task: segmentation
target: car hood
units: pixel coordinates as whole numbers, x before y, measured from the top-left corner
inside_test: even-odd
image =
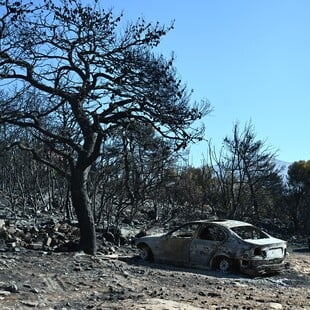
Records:
[[[153,241],[157,240],[166,235],[165,233],[159,233],[157,234],[147,235],[136,239],[136,242],[147,241]]]

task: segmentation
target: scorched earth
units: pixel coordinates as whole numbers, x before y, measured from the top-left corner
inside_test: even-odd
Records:
[[[305,243],[289,245],[289,256],[290,268],[283,273],[278,275],[252,278],[244,275],[178,267],[142,261],[137,255],[137,250],[132,246],[118,247],[102,247],[96,257],[74,252],[50,252],[39,250],[20,249],[19,251],[6,251],[0,252],[0,299],[1,309],[310,309],[310,254]]]

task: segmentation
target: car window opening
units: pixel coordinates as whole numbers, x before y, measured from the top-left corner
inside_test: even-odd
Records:
[[[269,238],[269,237],[266,233],[259,229],[255,227],[251,226],[237,226],[239,227],[234,227],[230,229],[237,234],[240,238],[246,240],[246,239],[250,239],[254,240],[261,239]]]

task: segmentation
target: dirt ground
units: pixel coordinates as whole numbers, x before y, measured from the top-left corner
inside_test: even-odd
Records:
[[[135,248],[127,247],[110,249],[110,255],[100,251],[95,257],[79,253],[58,253],[20,249],[14,252],[0,252],[0,306],[1,310],[10,309],[143,309],[267,309],[310,309],[310,253],[304,244],[291,247],[288,260],[292,266],[282,274],[265,277],[252,278],[238,274],[223,274],[213,271],[198,270],[144,262],[139,259]]]

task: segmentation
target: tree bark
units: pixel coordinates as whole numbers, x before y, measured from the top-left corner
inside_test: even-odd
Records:
[[[96,237],[95,224],[93,214],[90,206],[89,199],[87,191],[87,180],[88,170],[81,170],[77,169],[74,171],[72,171],[70,188],[72,197],[72,201],[73,207],[76,213],[79,224],[80,230],[80,246],[83,251],[88,254],[95,255],[96,253]]]

